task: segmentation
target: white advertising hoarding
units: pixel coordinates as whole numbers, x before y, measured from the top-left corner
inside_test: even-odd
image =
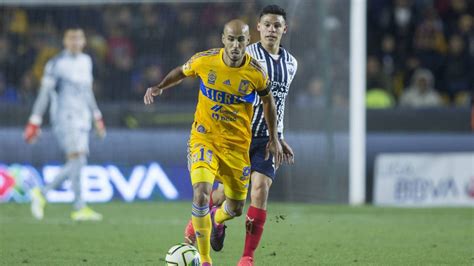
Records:
[[[443,206],[469,206],[474,207],[474,153],[394,153],[392,154],[382,154],[378,155],[375,162],[374,181],[374,204],[378,205],[393,206],[420,207]]]

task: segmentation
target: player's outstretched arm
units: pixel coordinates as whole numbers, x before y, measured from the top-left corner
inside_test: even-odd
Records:
[[[148,105],[154,102],[154,97],[157,96],[161,95],[163,91],[164,90],[179,84],[186,76],[183,72],[182,66],[179,66],[174,69],[166,75],[164,79],[157,85],[151,87],[147,89],[147,90],[144,97],[144,103]]]
[[[267,145],[265,160],[269,159],[269,152],[274,156],[275,170],[280,166],[283,159],[283,152],[282,147],[278,138],[277,127],[277,119],[276,108],[274,100],[273,95],[269,93],[266,95],[260,95],[263,105],[264,115],[267,125],[269,132],[269,141]]]

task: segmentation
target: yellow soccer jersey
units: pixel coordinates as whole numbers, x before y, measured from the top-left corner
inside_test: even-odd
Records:
[[[213,49],[195,54],[187,63],[183,65],[183,73],[187,76],[196,76],[200,78],[200,89],[198,103],[196,109],[191,138],[195,138],[205,140],[220,146],[247,151],[249,149],[251,138],[251,121],[253,114],[253,105],[256,91],[265,90],[268,85],[268,78],[266,73],[256,60],[249,55],[245,53],[245,64],[237,68],[227,66],[223,60],[224,48],[219,49]]]

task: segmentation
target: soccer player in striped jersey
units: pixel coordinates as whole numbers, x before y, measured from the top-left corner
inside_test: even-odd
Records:
[[[257,28],[260,33],[260,41],[247,47],[247,52],[261,64],[268,73],[271,84],[271,90],[276,103],[278,132],[284,153],[284,161],[291,165],[294,161],[294,154],[289,144],[283,138],[283,122],[286,97],[297,70],[297,61],[289,52],[280,45],[282,36],[287,32],[286,13],[284,9],[276,5],[270,5],[263,8],[260,15]],[[247,213],[246,228],[246,237],[243,255],[238,265],[253,265],[254,253],[259,244],[266,219],[266,213],[269,190],[274,179],[276,169],[271,157],[266,159],[265,148],[268,142],[268,132],[260,99],[256,97],[254,108],[254,115],[252,119],[252,141],[250,149],[251,169],[251,203]],[[223,186],[220,184],[217,190],[213,191],[211,204],[220,205],[223,200]],[[188,223],[185,232],[185,242],[194,243],[195,239],[192,224]]]
[[[274,100],[270,91],[270,85],[267,74],[259,63],[244,51],[250,39],[248,25],[239,20],[232,20],[226,24],[222,35],[223,49],[213,49],[194,55],[187,63],[172,70],[161,83],[148,89],[144,97],[144,104],[152,104],[154,96],[158,96],[166,89],[178,84],[187,77],[200,77],[199,96],[188,147],[188,163],[193,189],[192,224],[195,229],[195,236],[203,266],[211,266],[210,247],[217,251],[222,248],[225,231],[224,222],[241,215],[247,194],[251,170],[250,165],[249,150],[252,138],[251,121],[253,114],[253,102],[256,95],[260,96],[269,133],[264,152],[272,154],[275,158],[275,166],[279,165],[283,155],[277,132],[277,117]],[[209,209],[209,199],[215,179],[225,185],[223,193],[225,199],[220,206]]]
[[[49,191],[57,188],[68,178],[71,182],[71,186],[74,193],[74,210],[71,215],[72,220],[102,220],[102,215],[87,207],[81,196],[81,190],[80,175],[82,167],[86,165],[89,148],[89,133],[93,122],[97,133],[102,139],[105,135],[105,127],[92,90],[93,77],[92,72],[92,61],[89,55],[82,52],[86,42],[86,38],[82,29],[77,27],[72,27],[65,31],[63,41],[65,49],[59,54],[47,62],[44,72],[38,96],[34,104],[32,113],[25,129],[24,136],[26,142],[33,143],[39,135],[43,116],[49,104],[50,108],[50,119],[54,135],[66,155],[67,161],[53,181],[42,188],[33,188],[30,193],[31,201],[31,210],[34,217],[38,219],[43,218],[46,201],[45,196]]]

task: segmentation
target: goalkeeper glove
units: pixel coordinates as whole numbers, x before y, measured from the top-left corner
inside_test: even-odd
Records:
[[[41,132],[40,126],[42,121],[41,117],[40,117],[36,115],[32,115],[29,120],[25,128],[23,136],[26,142],[30,144],[34,143],[37,139]]]

